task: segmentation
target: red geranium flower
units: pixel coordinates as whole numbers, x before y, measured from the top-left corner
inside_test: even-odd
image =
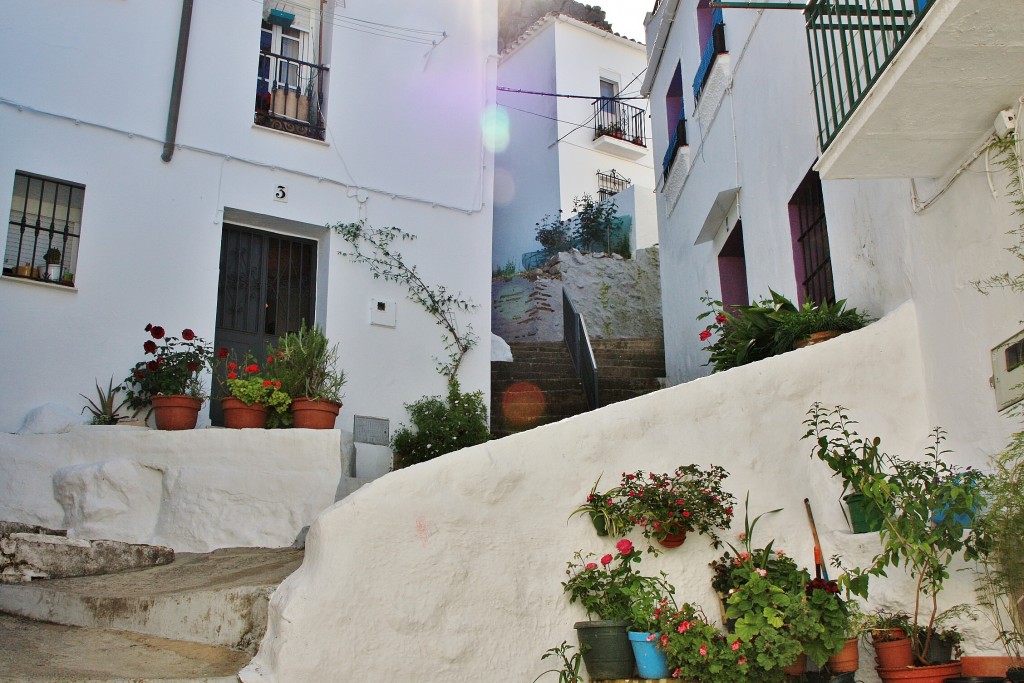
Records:
[[[280,381],[275,381],[274,384],[275,388],[281,388],[282,384]]]
[[[153,372],[157,371],[158,367],[158,365],[157,361],[148,361],[146,365],[147,369]]]
[[[156,343],[152,340],[148,340],[144,342],[144,352],[148,354],[156,353],[157,348]]]
[[[229,379],[236,379],[237,377],[237,373],[233,372],[228,372],[227,377]]]
[[[165,330],[160,326],[153,326],[150,331],[154,339],[159,339],[163,338],[165,334]]]
[[[236,363],[232,361],[227,364],[227,368],[229,371],[233,371],[237,369],[237,365]]]
[[[272,356],[268,356],[267,359],[267,363],[273,363],[274,361],[274,357]]]
[[[265,387],[270,387],[273,385],[272,384],[271,380],[264,380],[263,385]]]
[[[217,357],[220,359],[226,359],[229,355],[229,349],[225,347],[221,347],[217,352]]]
[[[259,372],[259,368],[256,364],[252,364],[245,368],[246,373],[254,374]]]
[[[198,369],[198,364],[194,362],[189,362],[186,366],[189,372],[196,372]]]
[[[182,338],[187,341],[193,340],[196,336],[192,329],[187,328],[182,331]]]
[[[141,370],[137,370],[133,372],[133,376],[137,379],[142,379],[144,378],[144,374]]]

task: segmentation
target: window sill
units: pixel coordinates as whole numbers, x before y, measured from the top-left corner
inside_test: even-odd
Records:
[[[304,141],[310,143],[325,147],[330,147],[330,143],[317,139],[262,125],[253,123],[251,128],[267,132],[271,134],[283,136]]]
[[[0,280],[11,282],[16,282],[32,286],[37,286],[64,291],[75,292],[79,290],[73,285],[65,285],[47,281],[30,278],[4,274],[0,276]]]

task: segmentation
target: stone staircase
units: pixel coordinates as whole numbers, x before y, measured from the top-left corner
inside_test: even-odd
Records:
[[[491,362],[491,431],[494,439],[588,411],[582,384],[577,377],[564,342],[510,342],[514,362]],[[592,342],[600,380],[601,406],[657,391],[665,374],[663,339],[598,339]]]
[[[303,551],[295,549],[234,548],[206,554],[178,553],[172,564],[106,575],[47,580],[0,586],[0,681],[47,683],[62,681],[148,681],[159,682],[237,681],[237,672],[248,662],[265,633],[269,598],[279,583],[301,564]]]

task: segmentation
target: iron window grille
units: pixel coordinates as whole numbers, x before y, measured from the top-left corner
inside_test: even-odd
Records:
[[[16,170],[3,270],[4,275],[73,286],[78,253],[85,186]]]
[[[281,29],[264,22],[261,39],[257,78],[254,122],[258,125],[319,140],[325,140],[324,89],[328,67],[301,60],[299,56],[308,54],[304,36],[300,32],[290,31],[296,35],[286,35]],[[279,44],[278,52],[272,51],[275,44]]]
[[[607,173],[601,171],[597,171],[599,201],[604,201],[624,190],[631,185],[632,181],[618,173],[614,168]]]
[[[794,232],[798,248],[795,251],[802,260],[802,271],[798,266],[798,273],[802,273],[801,284],[802,290],[805,294],[805,300],[819,304],[825,303],[834,304],[836,300],[828,239],[825,209],[820,179],[818,172],[812,172],[807,176],[798,189],[790,203],[791,213],[795,222]]]

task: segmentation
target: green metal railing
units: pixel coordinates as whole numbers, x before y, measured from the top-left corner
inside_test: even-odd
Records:
[[[942,0],[809,0],[805,11],[808,46],[811,64],[820,146],[825,151],[908,39],[931,5]]]

